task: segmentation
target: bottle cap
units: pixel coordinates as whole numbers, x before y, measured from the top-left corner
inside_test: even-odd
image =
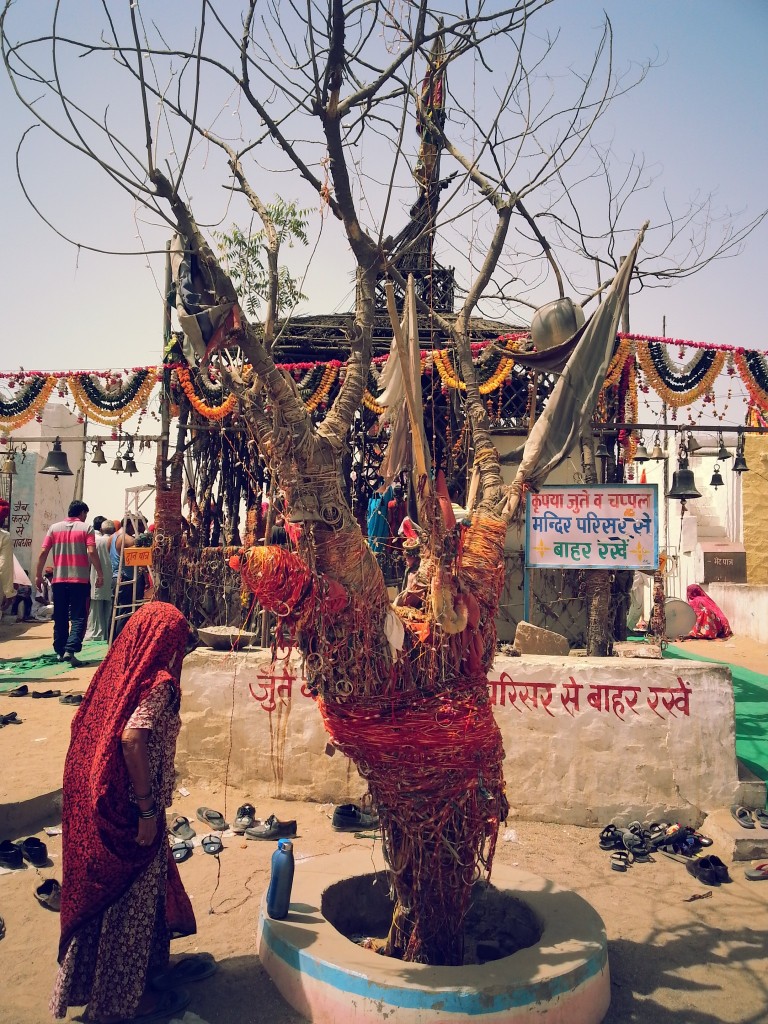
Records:
[[[278,848],[286,852],[292,850],[292,840],[285,838],[278,841]]]

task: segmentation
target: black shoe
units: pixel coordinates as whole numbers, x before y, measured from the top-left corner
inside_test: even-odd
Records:
[[[0,866],[11,869],[19,869],[23,867],[23,856],[21,848],[9,840],[3,840],[0,844]]]
[[[245,830],[245,835],[247,839],[259,840],[276,840],[282,838],[295,837],[297,832],[297,824],[296,820],[280,822],[273,814],[264,821],[262,825],[251,828]]]
[[[35,837],[28,837],[28,838],[15,844],[20,850],[24,859],[28,861],[36,867],[41,867],[46,865],[48,861],[48,854],[46,844]]]
[[[63,659],[70,663],[73,668],[77,668],[84,667],[84,663],[79,660],[74,653],[66,653]]]
[[[232,825],[233,831],[237,834],[243,834],[248,829],[256,826],[255,808],[250,804],[247,803],[238,808]]]
[[[376,814],[366,812],[353,804],[338,805],[334,810],[332,821],[332,827],[338,831],[358,831],[378,828],[379,820]]]

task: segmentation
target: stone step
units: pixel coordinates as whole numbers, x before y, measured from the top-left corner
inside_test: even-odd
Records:
[[[711,837],[724,859],[741,862],[768,859],[768,830],[757,826],[753,829],[745,829],[735,821],[728,808],[720,808],[707,816],[700,829],[702,833]]]

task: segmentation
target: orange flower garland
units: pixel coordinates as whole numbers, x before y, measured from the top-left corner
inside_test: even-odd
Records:
[[[176,370],[179,382],[193,409],[207,419],[217,421],[221,420],[232,413],[237,403],[237,399],[234,394],[230,394],[223,403],[217,406],[210,406],[195,393],[188,368],[179,366]]]
[[[746,388],[752,405],[763,411],[768,411],[768,397],[756,384],[747,364],[743,353],[738,352],[734,354],[734,362],[740,377]]]
[[[321,403],[327,399],[329,394],[338,374],[338,368],[332,364],[328,364],[325,368],[319,385],[317,389],[314,393],[304,404],[308,411],[313,412],[318,408]]]

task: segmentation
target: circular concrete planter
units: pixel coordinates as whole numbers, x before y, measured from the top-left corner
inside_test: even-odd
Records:
[[[538,923],[542,935],[535,945],[489,963],[458,967],[432,967],[379,956],[346,938],[324,916],[321,909],[325,892],[340,880],[374,873],[370,851],[356,850],[328,858],[314,858],[297,864],[290,913],[284,921],[271,921],[262,900],[259,924],[259,953],[261,962],[287,1002],[308,1019],[319,1024],[379,1023],[388,1017],[400,1024],[471,1021],[475,1024],[534,1022],[538,1024],[600,1024],[610,1004],[610,982],[604,924],[594,909],[579,896],[537,876],[498,865],[493,872],[493,885],[524,904]]]

